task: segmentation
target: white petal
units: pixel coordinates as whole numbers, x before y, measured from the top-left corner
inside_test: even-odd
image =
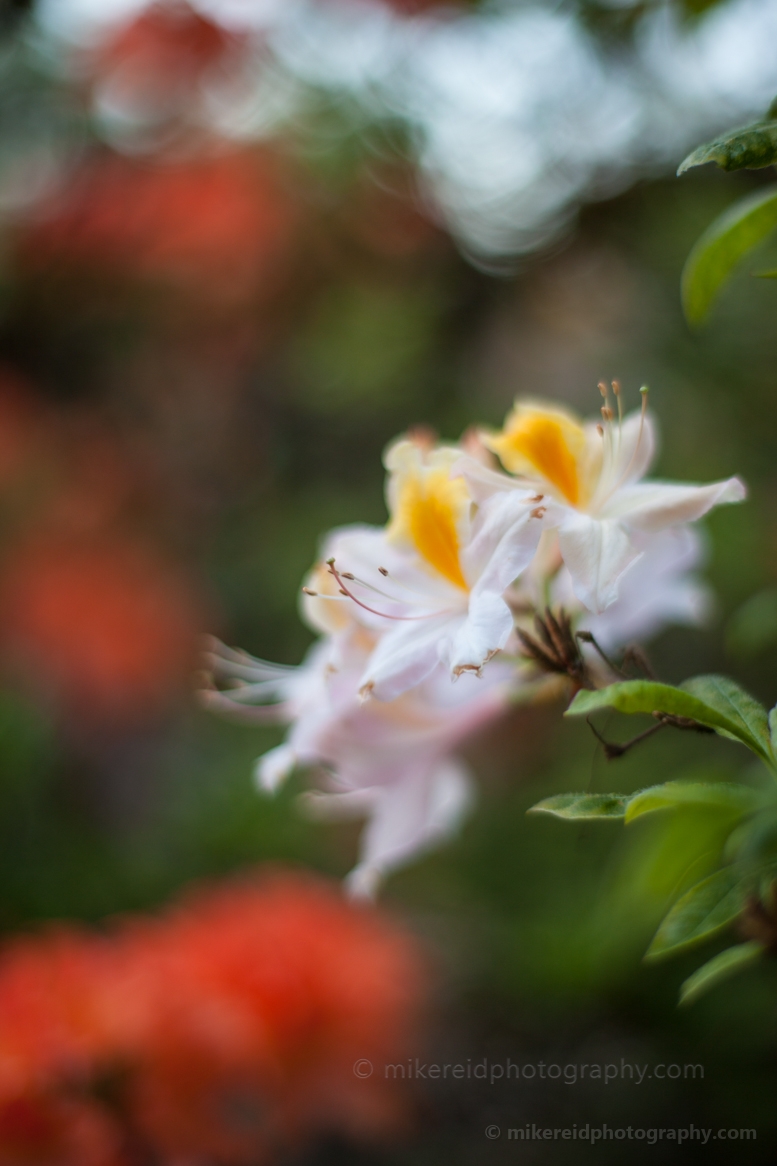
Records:
[[[445,643],[466,615],[459,613],[444,615],[422,620],[397,623],[381,638],[366,667],[359,685],[360,691],[382,701],[391,701],[429,676],[439,662]]]
[[[508,606],[500,596],[491,592],[476,593],[472,592],[467,618],[462,621],[446,654],[446,660],[454,676],[466,670],[477,670],[496,652],[504,647],[513,629],[514,623],[513,615]]]
[[[471,781],[464,766],[450,758],[438,763],[424,779],[416,771],[400,784],[385,788],[376,802],[372,818],[362,837],[360,861],[347,880],[349,894],[359,897],[372,897],[385,874],[440,840],[452,834],[470,807],[473,799]]]
[[[739,478],[734,478],[701,486],[659,482],[653,482],[630,485],[618,491],[602,512],[609,518],[618,518],[632,526],[648,531],[657,531],[666,527],[699,519],[718,504],[739,502],[746,497],[746,488]]]
[[[469,578],[476,581],[473,591],[492,591],[500,596],[531,562],[536,551],[542,531],[547,523],[553,521],[558,508],[553,505],[540,507],[529,499],[537,496],[525,491],[501,491],[487,499],[479,510],[473,530],[473,538],[465,554],[465,570]]]
[[[287,744],[282,744],[264,754],[255,764],[254,771],[254,779],[257,786],[263,792],[274,793],[292,772],[297,762],[297,753]]]
[[[559,529],[559,545],[561,554],[570,574],[575,595],[591,612],[601,612],[617,599],[619,582],[625,570],[638,559],[640,553],[633,544],[626,529],[620,522],[595,519],[585,515],[570,512]]]
[[[645,552],[621,580],[617,601],[601,614],[583,622],[583,626],[594,634],[601,645],[607,650],[652,636],[669,624],[698,624],[704,622],[713,607],[710,590],[690,573],[702,560],[704,547],[697,531],[687,527],[676,527],[654,534],[638,534],[634,543]]]

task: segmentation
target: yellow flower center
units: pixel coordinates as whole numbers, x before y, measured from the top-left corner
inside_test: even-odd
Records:
[[[584,429],[562,410],[536,407],[518,404],[509,416],[501,433],[485,439],[486,443],[498,456],[507,470],[516,474],[543,478],[573,507],[581,503],[581,467],[586,445]]]
[[[464,509],[469,507],[469,498],[463,478],[450,479],[447,469],[441,468],[419,473],[408,474],[401,483],[392,525],[392,534],[409,540],[426,563],[452,584],[464,590],[469,589],[461,567],[459,550],[459,521]]]

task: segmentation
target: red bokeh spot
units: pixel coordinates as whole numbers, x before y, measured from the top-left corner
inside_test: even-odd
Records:
[[[153,716],[165,710],[185,689],[196,652],[196,636],[201,626],[201,609],[186,577],[137,541],[106,538],[100,541],[35,540],[11,553],[0,583],[0,639],[6,653],[39,693],[88,721],[129,721]]]
[[[289,195],[283,190],[274,160],[255,151],[241,151],[178,161],[133,160],[107,153],[84,164],[50,202],[19,228],[16,246],[17,263],[28,269],[48,274],[65,266],[76,266],[119,279],[137,279],[180,290],[206,300],[235,302],[272,287],[277,263],[288,247],[295,219]]]

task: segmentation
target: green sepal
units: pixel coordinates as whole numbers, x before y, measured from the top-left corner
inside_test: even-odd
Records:
[[[705,319],[719,291],[741,259],[765,239],[777,225],[777,187],[771,186],[736,202],[710,225],[695,244],[686,261],[681,278],[681,296],[685,315],[690,325],[698,325]]]
[[[692,1004],[702,995],[716,985],[750,966],[763,956],[766,949],[763,945],[755,941],[749,941],[724,950],[708,961],[683,982],[680,990],[679,1005],[684,1006]]]
[[[547,798],[533,806],[526,812],[531,813],[547,813],[563,819],[623,819],[631,795],[578,793],[564,793]]]
[[[746,894],[746,888],[740,872],[732,866],[722,868],[695,885],[678,900],[664,918],[645,956],[649,960],[660,958],[695,945],[723,929],[739,915],[744,905]]]

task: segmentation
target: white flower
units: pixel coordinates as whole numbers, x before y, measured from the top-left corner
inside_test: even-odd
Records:
[[[581,619],[579,626],[591,632],[606,651],[652,637],[669,624],[700,625],[708,619],[713,608],[711,589],[692,573],[703,563],[704,545],[698,531],[683,525],[652,534],[635,531],[634,542],[642,555],[623,577],[617,600],[602,613]]]
[[[621,576],[641,555],[637,532],[655,532],[700,518],[718,503],[742,501],[747,491],[738,477],[706,485],[642,481],[656,452],[652,419],[647,415],[645,392],[642,412],[617,420],[608,402],[602,410],[603,423],[581,423],[567,410],[527,401],[517,401],[500,434],[483,434],[484,441],[515,479],[489,470],[466,458],[457,469],[466,476],[474,496],[481,502],[500,491],[530,487],[543,497],[545,527],[557,529],[561,556],[570,574],[575,595],[591,612],[600,613],[617,600]],[[614,386],[620,409],[620,389]]]
[[[470,675],[454,686],[442,666],[420,686],[389,703],[358,700],[358,686],[371,643],[351,635],[345,647],[326,637],[315,644],[299,669],[281,668],[213,643],[210,664],[220,681],[238,681],[239,686],[228,692],[205,692],[207,706],[238,716],[257,713],[292,723],[286,742],[258,760],[256,773],[260,787],[271,791],[297,766],[315,766],[324,787],[305,796],[306,808],[319,818],[366,817],[358,864],[348,879],[352,894],[373,894],[382,876],[453,831],[471,802],[471,784],[467,769],[451,752],[475,727],[495,716],[505,707],[510,681],[510,668],[493,667],[482,684]],[[273,702],[264,708],[248,708],[253,702]],[[336,652],[339,664],[331,663]]]
[[[324,556],[340,591],[334,602],[351,601],[354,617],[378,637],[359,684],[361,695],[390,701],[430,676],[441,662],[454,678],[468,671],[479,672],[485,662],[506,645],[513,629],[513,617],[502,594],[532,559],[541,533],[540,512],[532,502],[531,490],[518,490],[492,497],[482,506],[476,506],[464,477],[451,477],[451,467],[461,459],[461,450],[453,447],[431,448],[417,441],[401,440],[390,447],[384,460],[388,471],[387,498],[391,519],[386,529],[354,525],[334,532],[325,543]]]

